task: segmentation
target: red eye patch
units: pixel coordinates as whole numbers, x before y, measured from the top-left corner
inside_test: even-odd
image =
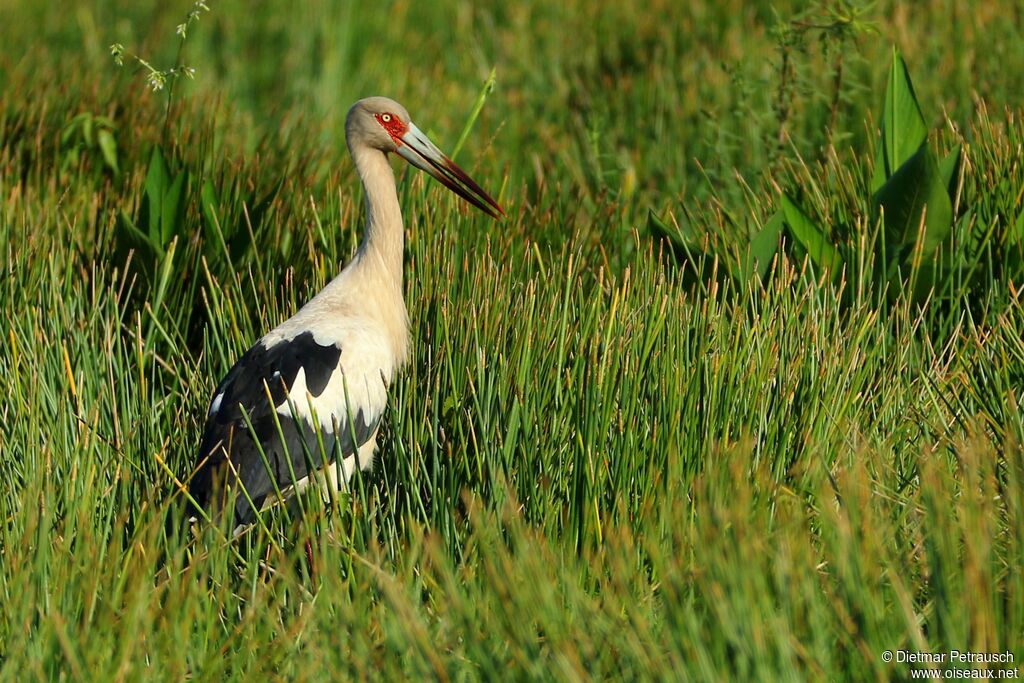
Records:
[[[407,132],[408,128],[396,115],[388,113],[382,114],[375,114],[375,117],[382,127],[389,133],[396,143],[401,144],[401,137]]]

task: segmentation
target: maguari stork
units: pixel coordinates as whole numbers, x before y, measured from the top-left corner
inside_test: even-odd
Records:
[[[371,97],[358,101],[348,112],[345,129],[348,148],[365,193],[366,221],[364,238],[353,258],[330,283],[292,316],[264,335],[235,363],[215,389],[189,487],[192,507],[200,506],[209,518],[221,522],[232,515],[236,532],[256,519],[257,512],[291,493],[303,490],[312,481],[343,491],[355,471],[372,469],[378,428],[386,407],[388,386],[407,359],[411,340],[403,291],[404,228],[389,153],[395,153],[495,219],[505,215],[499,204],[426,137],[412,122],[404,106],[386,97]]]

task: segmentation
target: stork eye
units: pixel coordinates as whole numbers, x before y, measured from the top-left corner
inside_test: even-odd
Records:
[[[381,120],[385,123],[389,123],[392,119],[392,115],[389,113],[385,113],[380,116]]]

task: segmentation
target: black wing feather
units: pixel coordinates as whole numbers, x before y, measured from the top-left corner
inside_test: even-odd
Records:
[[[321,394],[338,368],[342,350],[337,344],[319,344],[309,330],[292,338],[267,346],[260,340],[235,363],[213,394],[221,397],[215,411],[211,406],[198,456],[198,468],[190,481],[190,492],[195,502],[217,518],[231,488],[240,482],[257,508],[276,489],[292,484],[292,469],[297,480],[308,475],[307,453],[302,441],[310,442],[309,453],[319,460],[320,450],[313,443],[313,425],[297,424],[294,416],[277,414],[274,409],[286,399],[300,369],[304,370],[306,388],[314,398]],[[342,424],[334,436],[341,453],[349,455],[370,438],[377,426],[378,418],[368,423],[361,409],[354,417],[354,425]],[[235,497],[234,522],[243,525],[254,520],[255,513],[246,496],[240,493]],[[319,469],[333,460],[329,457],[327,462],[314,462]],[[257,443],[262,445],[267,462],[260,455]],[[251,431],[245,420],[246,413],[252,425]],[[332,447],[327,453],[330,457],[335,451]],[[272,401],[266,400],[268,388]]]

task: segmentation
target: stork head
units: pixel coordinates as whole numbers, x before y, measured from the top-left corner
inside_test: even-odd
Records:
[[[416,167],[426,172],[461,197],[495,219],[506,215],[495,200],[431,142],[428,137],[413,124],[407,110],[399,103],[384,97],[370,97],[357,101],[349,111],[346,120],[346,137],[350,148],[354,153],[356,145],[366,145],[386,153],[394,152]]]

